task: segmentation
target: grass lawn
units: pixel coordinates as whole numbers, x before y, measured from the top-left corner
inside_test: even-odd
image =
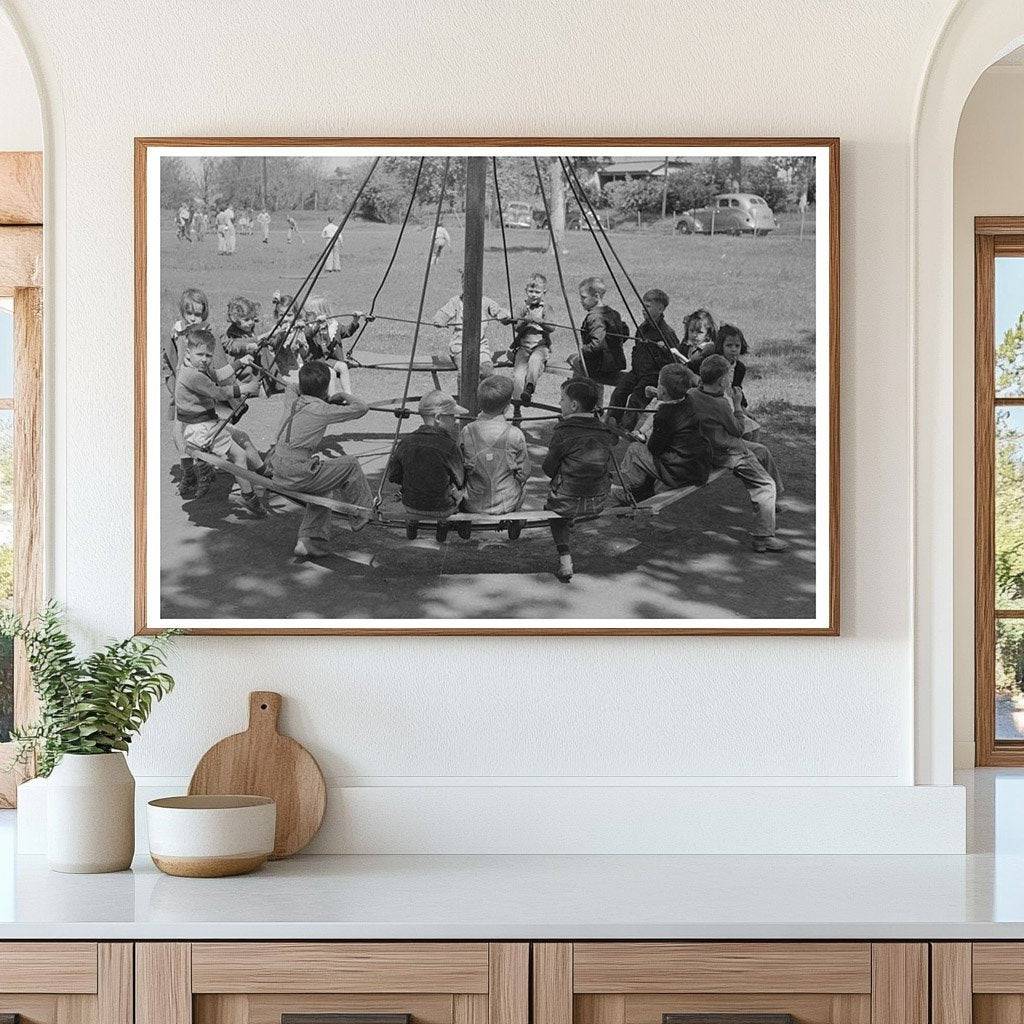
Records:
[[[515,543],[495,534],[444,545],[378,530],[339,535],[338,557],[316,565],[291,558],[299,514],[280,498],[270,520],[249,521],[224,481],[202,500],[182,503],[171,482],[176,456],[167,430],[161,442],[161,568],[165,615],[193,618],[312,617],[477,618],[805,618],[813,615],[815,552],[814,505],[815,334],[813,234],[801,240],[789,221],[766,238],[674,236],[664,231],[616,232],[612,240],[640,290],[657,285],[670,295],[669,322],[678,326],[686,313],[700,306],[743,329],[751,348],[745,387],[752,415],[762,423],[762,438],[778,457],[787,485],[786,509],[778,530],[793,546],[785,556],[760,556],[749,550],[750,507],[742,486],[729,475],[647,524],[601,521],[578,530],[575,580],[567,587],[552,579],[553,547],[547,532],[531,532]],[[325,214],[296,213],[306,244],[286,244],[284,214],[274,216],[269,244],[240,235],[235,256],[217,256],[214,235],[195,245],[175,240],[171,212],[165,210],[162,246],[161,325],[165,334],[178,315],[178,297],[185,286],[201,287],[210,298],[213,327],[224,331],[226,301],[239,294],[263,302],[264,330],[270,325],[270,295],[297,289],[320,248]],[[340,273],[321,276],[316,292],[328,298],[336,311],[367,309],[393,248],[398,226],[353,222],[344,233]],[[415,318],[430,231],[412,225],[377,305],[377,313]],[[569,323],[544,231],[508,229],[513,298],[519,302],[528,275],[537,269],[548,275],[551,320]],[[384,466],[396,419],[374,412],[344,432],[345,451],[359,455],[374,489]],[[453,243],[431,273],[424,320],[457,291],[462,257],[461,225],[448,217]],[[356,353],[409,358],[413,327],[379,319],[369,326]],[[605,270],[588,233],[569,232],[562,261],[572,301],[578,280]],[[280,397],[257,399],[242,424],[262,449],[272,443],[282,413]],[[485,295],[508,304],[500,231],[487,230],[484,276]],[[355,369],[352,375],[356,393],[370,401],[401,396],[403,374]],[[419,356],[447,353],[447,335],[427,326],[420,333]],[[561,362],[576,349],[568,330],[553,336],[553,362]],[[555,405],[560,377],[548,374],[538,390],[537,400]],[[537,463],[544,454],[550,423],[528,430]],[[536,467],[527,507],[542,505],[546,485]],[[507,346],[508,329],[491,323],[488,334],[495,351]],[[414,394],[431,386],[427,374],[415,375]],[[622,311],[622,302],[612,289],[608,302]],[[454,390],[455,374],[444,380]]]

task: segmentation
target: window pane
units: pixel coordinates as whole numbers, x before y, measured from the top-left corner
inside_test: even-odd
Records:
[[[1024,258],[1012,256],[995,258],[995,388],[997,397],[1024,397]]]
[[[996,740],[1024,740],[1024,621],[1003,619],[996,621],[996,712]]]
[[[13,601],[13,441],[14,413],[9,410],[0,410],[0,607],[10,608]],[[0,638],[0,742],[7,741],[13,722],[13,646],[7,638]]]
[[[9,398],[13,396],[13,313],[11,300],[0,300],[0,398]]]
[[[997,609],[1024,609],[1024,406],[996,409],[995,498],[995,604]]]

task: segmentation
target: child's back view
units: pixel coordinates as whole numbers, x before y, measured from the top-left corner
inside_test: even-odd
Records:
[[[495,375],[484,379],[478,387],[479,416],[461,431],[460,446],[466,469],[466,497],[463,504],[466,511],[494,515],[518,510],[523,502],[525,485],[531,469],[527,444],[523,432],[506,420],[505,413],[512,399],[513,385],[508,378]]]
[[[573,568],[569,541],[573,519],[596,515],[605,507],[611,486],[611,471],[616,438],[596,416],[601,386],[589,378],[570,378],[562,385],[560,405],[562,416],[552,434],[543,469],[551,481],[545,508],[561,517],[550,524],[559,557],[558,579],[566,581],[572,578]]]
[[[401,500],[407,511],[445,518],[455,512],[463,496],[465,472],[458,443],[455,439],[456,416],[466,411],[458,406],[451,396],[440,390],[435,390],[423,395],[418,406],[423,423],[418,429],[404,436],[396,447],[388,466],[387,480],[400,486]]]

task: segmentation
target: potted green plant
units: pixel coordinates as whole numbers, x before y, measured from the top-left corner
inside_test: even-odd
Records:
[[[0,633],[23,642],[34,688],[39,700],[39,718],[34,724],[12,731],[20,762],[35,757],[36,774],[47,777],[47,858],[51,870],[86,874],[128,869],[134,854],[134,780],[123,756],[131,740],[150,715],[153,705],[173,688],[173,678],[163,670],[170,632],[147,638],[134,637],[111,643],[80,659],[55,604],[51,603],[38,616],[23,623],[13,612],[0,615]]]

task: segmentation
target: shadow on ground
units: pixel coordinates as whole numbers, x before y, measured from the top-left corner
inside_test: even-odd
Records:
[[[183,619],[597,619],[775,618],[806,619],[815,614],[815,523],[813,499],[813,452],[805,436],[813,427],[813,409],[795,406],[771,409],[774,425],[772,446],[795,486],[787,496],[778,531],[792,546],[785,555],[756,554],[749,546],[750,508],[743,486],[729,474],[656,517],[579,523],[573,541],[576,576],[568,585],[554,579],[555,550],[547,528],[527,531],[515,542],[500,534],[477,534],[469,542],[453,537],[439,545],[428,531],[410,543],[401,531],[370,527],[357,534],[337,530],[334,557],[314,563],[292,556],[301,511],[279,495],[272,498],[273,515],[254,520],[242,507],[228,477],[221,473],[205,497],[182,503],[172,488],[172,452],[166,453],[162,499],[162,616]],[[376,490],[395,420],[385,414],[371,414],[343,444],[350,453],[369,455],[364,462],[372,487]],[[547,484],[538,474],[551,426],[545,423],[528,431],[535,467],[526,506],[542,506]],[[264,448],[276,416],[267,414],[265,429],[252,432]]]

